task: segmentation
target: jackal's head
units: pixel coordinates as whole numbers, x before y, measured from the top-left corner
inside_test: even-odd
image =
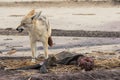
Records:
[[[33,10],[29,12],[22,20],[20,24],[16,29],[17,31],[21,32],[25,29],[30,29],[33,25],[33,20],[38,18],[40,16],[41,12],[37,13],[35,13],[35,10]]]

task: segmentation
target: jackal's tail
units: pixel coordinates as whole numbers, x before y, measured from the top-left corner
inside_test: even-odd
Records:
[[[48,44],[51,48],[53,45],[53,41],[51,35],[48,39]]]

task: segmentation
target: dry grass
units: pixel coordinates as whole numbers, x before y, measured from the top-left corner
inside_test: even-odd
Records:
[[[115,57],[115,55],[118,55],[112,52],[107,52],[109,53],[105,52],[106,53],[100,52],[94,52],[86,55],[89,56],[95,57],[95,66],[94,70],[105,69],[120,68],[120,61],[119,57]],[[58,65],[55,67],[53,67],[49,69],[49,72],[52,73],[58,73],[56,74],[63,73],[67,73],[65,72],[69,73],[73,73],[80,72],[82,71],[81,68],[76,65],[77,66],[73,65]],[[30,59],[18,60],[20,59],[14,60],[10,60],[4,59],[3,61],[2,59],[0,65],[2,66],[6,66],[8,68],[15,68],[22,67],[30,65],[32,65],[30,61]],[[104,58],[100,58],[107,55],[107,56],[111,56],[111,55],[114,57],[106,58],[108,57]],[[38,60],[37,63],[38,63],[43,60]]]
[[[95,64],[96,68],[100,68],[109,69],[117,67],[120,67],[120,59],[112,58],[113,59],[100,60],[95,60]]]

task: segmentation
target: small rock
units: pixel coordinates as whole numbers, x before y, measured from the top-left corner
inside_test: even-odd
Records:
[[[16,49],[12,48],[14,49],[12,49],[6,53],[9,55],[13,55],[12,54],[16,53]]]

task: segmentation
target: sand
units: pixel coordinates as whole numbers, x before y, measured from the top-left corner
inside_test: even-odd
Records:
[[[120,17],[120,8],[114,6],[108,7],[99,7],[95,6],[85,7],[78,6],[76,3],[76,7],[73,6],[69,7],[71,6],[64,7],[63,5],[61,6],[53,7],[45,6],[39,7],[41,6],[11,6],[13,5],[7,6],[1,6],[0,9],[0,28],[2,29],[11,28],[15,29],[20,23],[22,17],[32,9],[36,9],[36,11],[38,11],[42,10],[42,15],[47,15],[48,19],[49,18],[52,29],[72,30],[76,30],[95,31],[120,31],[119,23],[120,23],[119,19]],[[89,77],[90,76],[90,75],[95,74],[101,78],[102,75],[108,73],[106,74],[111,75],[115,74],[120,75],[118,74],[120,73],[115,71],[119,71],[119,67],[120,57],[119,59],[120,53],[120,38],[112,38],[105,37],[107,38],[99,37],[72,37],[62,36],[64,37],[58,36],[53,36],[54,46],[51,48],[49,48],[49,54],[56,54],[60,52],[65,51],[84,54],[89,56],[96,55],[95,57],[96,58],[100,60],[96,60],[96,67],[101,68],[99,69],[103,68],[103,72],[99,71],[83,72],[80,70],[79,74],[85,76],[87,73]],[[29,43],[29,37],[27,36],[9,35],[5,34],[7,35],[0,35],[0,57],[14,57],[23,56],[21,57],[27,56],[31,56],[30,44]],[[15,78],[19,78],[19,74],[21,74],[21,72],[6,72],[1,70],[2,75],[1,79],[5,80],[6,76],[5,74],[8,73],[9,78],[15,80]],[[39,42],[37,46],[38,48],[37,53],[42,54],[44,54],[42,46],[41,42],[40,44]],[[26,75],[28,74],[28,76],[32,74],[32,71],[28,72],[23,71],[23,74]],[[19,61],[15,63],[18,64],[20,65],[16,65],[17,67],[28,63],[19,64]],[[64,68],[60,67],[60,70],[58,67],[58,72],[62,70]],[[12,50],[13,54],[7,54]],[[39,73],[38,71],[36,72],[33,71],[33,74]],[[4,62],[9,64],[10,60]],[[12,64],[7,66],[10,66],[13,64],[15,64],[13,60]],[[111,56],[115,58],[112,61]],[[16,74],[12,75],[12,73],[18,73],[18,75]],[[1,60],[1,64],[5,61]],[[74,78],[76,74],[74,74],[72,78]],[[108,57],[108,60],[103,59]],[[70,74],[67,74],[69,79]],[[104,80],[110,79],[109,77],[104,78],[108,78]],[[90,77],[93,80],[94,78],[94,77]],[[117,64],[114,67],[113,64]],[[109,69],[107,72],[105,69]],[[53,74],[49,77],[54,76]],[[66,76],[62,76],[62,78],[67,76],[65,75]],[[112,66],[113,70],[112,68],[108,66]],[[114,70],[114,68],[116,69],[118,70]],[[111,73],[109,74],[109,70]],[[98,78],[99,77],[95,77],[96,78]],[[69,67],[64,67],[67,68]],[[75,69],[77,68],[72,68]],[[101,74],[98,73],[100,72]]]
[[[61,8],[55,7],[45,7],[47,8],[39,7],[34,7],[30,6],[32,7],[0,7],[1,14],[0,17],[0,28],[14,28],[14,29],[19,25],[21,20],[23,16],[23,15],[27,14],[30,10],[34,8],[37,11],[42,11],[42,15],[47,15],[50,21],[51,26],[53,29],[57,29],[72,30],[84,30],[97,31],[95,30],[102,31],[118,31],[120,30],[119,23],[119,19],[120,15],[119,14],[120,8],[114,7],[110,8],[112,7],[103,8],[99,7],[92,7],[88,8],[84,7],[70,7],[72,8],[64,7],[59,7]]]

